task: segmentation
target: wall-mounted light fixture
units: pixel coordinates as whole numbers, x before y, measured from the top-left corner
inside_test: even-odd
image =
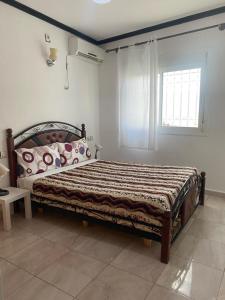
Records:
[[[50,52],[49,56],[47,60],[47,64],[48,66],[52,66],[54,65],[56,60],[57,60],[57,55],[58,49],[56,48],[50,48]]]

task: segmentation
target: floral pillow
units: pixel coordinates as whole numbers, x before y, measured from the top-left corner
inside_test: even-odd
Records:
[[[25,177],[44,172],[61,167],[60,156],[58,151],[58,147],[57,143],[54,143],[54,144],[43,146],[38,147],[34,147],[30,149],[22,148],[16,150],[17,155],[18,171],[18,176],[21,177]]]
[[[62,166],[66,166],[79,163],[80,162],[85,161],[91,158],[91,153],[87,144],[86,139],[80,139],[80,140],[69,143],[58,143],[58,147],[60,155],[61,163]]]

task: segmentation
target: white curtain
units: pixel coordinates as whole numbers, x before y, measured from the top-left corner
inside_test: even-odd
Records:
[[[145,45],[139,46],[134,46],[124,49],[119,50],[117,57],[118,77],[119,118],[119,142],[121,147],[141,149],[155,149],[156,145],[157,107],[157,86],[158,68],[157,45],[157,41],[153,41]]]

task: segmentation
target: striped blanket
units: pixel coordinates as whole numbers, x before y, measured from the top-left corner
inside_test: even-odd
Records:
[[[160,216],[166,211],[171,211],[182,188],[190,177],[194,178],[197,173],[196,168],[186,167],[158,166],[153,166],[145,164],[135,164],[107,161],[98,161],[93,163],[39,179],[34,182],[33,189],[33,194],[36,199],[44,199],[58,206],[70,206],[76,211],[97,217],[102,216],[106,219],[110,217],[112,221],[118,218],[129,221],[144,224],[153,224],[161,227]]]

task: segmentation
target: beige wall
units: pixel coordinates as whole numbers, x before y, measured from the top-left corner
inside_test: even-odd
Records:
[[[159,59],[160,65],[169,65],[172,60],[175,65],[179,57],[193,59],[207,52],[208,53],[207,74],[207,83],[204,91],[205,95],[206,128],[204,136],[158,135],[158,151],[142,151],[122,149],[118,148],[117,95],[116,53],[108,54],[105,63],[101,66],[100,87],[100,113],[101,135],[101,142],[104,146],[103,155],[104,159],[135,161],[161,164],[184,165],[195,166],[207,172],[207,188],[213,190],[221,191],[225,192],[225,83],[225,31],[220,32],[217,28],[206,31],[182,36],[162,41],[159,42]],[[225,20],[225,14],[213,17],[159,31],[154,33],[155,36],[160,37],[167,35],[224,22]],[[149,39],[151,34],[145,35],[113,43],[104,47],[111,48]]]
[[[66,77],[65,66],[65,61],[68,48],[68,34],[57,28],[9,6],[0,2],[0,107],[1,111],[0,122],[0,150],[5,152],[6,148],[5,143],[5,128],[12,128],[16,133],[35,123],[51,120],[65,121],[75,125],[79,125],[84,122],[87,127],[87,134],[92,135],[97,143],[99,138],[99,126],[98,122],[99,118],[98,114],[99,110],[99,66],[76,57],[69,57],[70,83],[70,89],[65,91],[64,86]],[[47,48],[44,39],[44,33],[50,34],[53,46],[58,48],[58,59],[56,65],[52,67],[47,67],[46,62]],[[7,163],[7,159],[2,162]],[[5,180],[4,184],[8,184]]]

